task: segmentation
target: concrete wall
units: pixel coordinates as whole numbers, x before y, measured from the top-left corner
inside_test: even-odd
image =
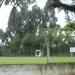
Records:
[[[75,64],[50,64],[48,65],[0,65],[0,75],[75,75]]]

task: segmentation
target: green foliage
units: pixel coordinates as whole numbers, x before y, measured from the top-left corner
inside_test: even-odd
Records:
[[[20,46],[21,40],[18,38],[13,38],[10,43],[9,46],[9,47],[14,48],[20,48]]]
[[[74,31],[75,29],[75,23],[71,23],[67,24],[65,27],[64,25],[64,30],[69,31]]]
[[[57,23],[56,25],[57,19],[55,15],[55,9],[51,6],[49,7],[50,4],[56,2],[53,0],[48,0],[44,9],[45,9],[45,13],[49,23],[49,25],[48,23],[49,27],[53,28],[56,27]]]
[[[0,29],[0,41],[3,37],[4,33],[2,29]]]
[[[42,45],[44,41],[43,37],[34,35],[35,34],[28,34],[23,38],[22,43],[24,47],[39,47],[39,49]]]
[[[17,6],[16,5],[21,7],[21,5],[25,3],[29,4],[34,2],[36,0],[0,0],[0,7],[2,4],[9,5],[7,4],[12,4],[13,6]]]

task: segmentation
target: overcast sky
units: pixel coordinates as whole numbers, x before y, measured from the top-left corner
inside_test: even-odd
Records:
[[[8,20],[10,12],[12,8],[12,6],[11,5],[7,6],[3,5],[2,6],[0,9],[0,28],[1,28],[5,31],[6,28],[8,24]],[[64,11],[61,11],[59,14],[57,11],[56,15],[58,18],[58,22],[57,23],[62,25],[60,26],[64,26],[65,25],[65,21],[64,17],[65,19],[64,15],[65,17]],[[42,8],[44,7],[47,0],[35,0],[38,2],[36,4]]]

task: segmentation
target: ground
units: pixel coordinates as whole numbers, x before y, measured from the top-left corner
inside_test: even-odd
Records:
[[[47,57],[0,57],[0,64],[47,64]],[[75,57],[50,57],[49,59],[49,63],[75,63]]]

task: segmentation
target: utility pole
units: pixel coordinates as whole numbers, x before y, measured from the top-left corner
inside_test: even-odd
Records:
[[[48,34],[49,36],[49,31],[46,31],[47,35],[46,39],[47,47],[47,75],[50,75],[50,69],[49,62],[50,52],[49,49],[50,51],[49,46],[49,39]]]
[[[50,64],[49,66],[50,60],[50,50],[49,46],[50,48],[49,39],[49,29],[46,31],[47,35],[46,39],[47,49],[47,75],[50,75]],[[54,8],[50,7],[49,10],[49,14],[50,12],[49,17],[50,17],[49,20],[50,27],[54,27],[55,24],[56,26],[56,22],[57,20],[55,16],[55,12]],[[60,1],[58,0],[48,0],[48,3],[51,4],[57,1]]]
[[[49,36],[48,38],[49,32],[47,31],[46,30],[47,36],[46,40],[47,39],[46,41],[47,45],[47,65],[49,62],[50,53],[49,49],[50,51],[49,44]]]

